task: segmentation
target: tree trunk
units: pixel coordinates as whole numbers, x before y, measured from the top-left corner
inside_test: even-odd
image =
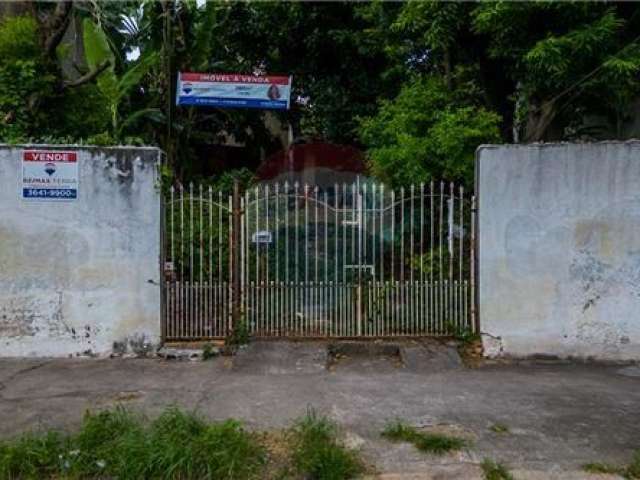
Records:
[[[536,142],[543,141],[548,128],[551,123],[554,119],[557,113],[556,104],[553,102],[542,102],[539,106],[531,102],[530,105],[525,128],[523,139],[526,142]]]

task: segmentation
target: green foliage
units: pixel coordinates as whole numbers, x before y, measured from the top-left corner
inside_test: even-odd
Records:
[[[635,480],[640,479],[640,450],[636,450],[633,455],[629,464],[624,466],[613,465],[609,463],[596,462],[588,463],[582,466],[582,469],[586,472],[619,475],[629,480]]]
[[[450,322],[446,324],[446,330],[448,334],[454,337],[454,339],[458,341],[463,344],[468,344],[478,340],[481,338],[479,333],[474,332],[470,327],[457,325]]]
[[[213,183],[213,187],[215,191],[223,192],[225,194],[232,194],[235,182],[237,181],[239,186],[240,192],[244,192],[250,188],[256,183],[257,179],[254,172],[246,168],[240,168],[223,172]]]
[[[225,341],[225,345],[232,346],[237,346],[249,344],[250,336],[248,325],[247,322],[243,316],[234,326],[231,334],[227,337]]]
[[[167,197],[167,205],[164,210],[167,235],[166,248],[174,267],[182,280],[190,280],[196,282],[207,281],[211,278],[214,283],[228,281],[228,268],[220,268],[221,265],[228,265],[230,252],[229,247],[229,227],[228,196],[209,189],[195,189],[190,186],[188,190],[177,189],[174,194]]]
[[[107,101],[95,83],[90,83],[71,89],[67,89],[61,97],[57,99],[51,109],[56,112],[55,116],[60,124],[54,127],[58,136],[69,136],[69,141],[59,143],[77,143],[85,139],[87,144],[94,144],[89,139],[98,132],[105,131],[110,123],[110,117],[106,107]],[[113,145],[112,141],[103,145]]]
[[[14,441],[0,442],[0,478],[38,479],[43,478],[116,478],[124,480],[145,478],[172,479],[252,479],[265,460],[263,451],[255,439],[234,420],[209,424],[193,414],[185,413],[174,407],[168,409],[149,425],[140,417],[120,407],[115,409],[86,415],[79,433],[66,437],[51,432],[40,436],[28,435]]]
[[[205,343],[202,350],[202,360],[204,361],[208,360],[217,356],[217,352],[215,351],[214,346],[210,343]]]
[[[337,426],[329,419],[319,415],[311,409],[307,415],[298,421],[293,431],[293,444],[292,461],[297,472],[305,478],[311,480],[344,480],[353,478],[364,472],[364,465],[355,452],[347,448],[339,441]]]
[[[505,434],[509,433],[509,427],[506,425],[501,423],[497,423],[490,426],[490,430],[495,433],[501,434]]]
[[[490,459],[487,458],[483,460],[481,466],[485,480],[513,480],[513,477],[505,466]]]
[[[107,101],[111,120],[111,130],[110,134],[115,141],[122,141],[126,131],[143,120],[150,119],[158,123],[164,119],[159,108],[152,107],[143,108],[129,111],[126,115],[121,114],[122,106],[131,91],[140,85],[143,78],[159,60],[158,54],[154,53],[143,56],[135,64],[131,65],[119,76],[114,72],[115,57],[106,34],[92,19],[86,18],[83,23],[83,33],[85,56],[88,65],[91,70],[95,70],[108,63],[108,67],[97,77],[97,84],[102,94]]]
[[[47,121],[47,113],[38,109],[36,102],[44,100],[37,95],[43,92],[54,91],[55,77],[45,70],[39,58],[39,46],[37,40],[36,22],[30,17],[23,16],[5,18],[0,25],[0,141],[11,143],[23,141]]]
[[[102,144],[159,143],[169,155],[172,179],[184,182],[212,173],[213,165],[203,165],[200,152],[231,137],[245,145],[248,166],[281,146],[266,126],[263,112],[175,106],[175,73],[186,70],[283,73],[294,75],[292,109],[272,114],[286,130],[290,126],[294,135],[366,147],[373,175],[396,186],[442,178],[470,183],[475,148],[482,142],[510,141],[513,137],[519,141],[594,138],[625,138],[640,90],[640,46],[636,33],[640,27],[640,7],[634,3],[508,2],[451,3],[430,1],[307,4],[246,2],[209,2],[203,7],[187,2],[75,2],[71,14],[81,26],[86,65],[75,65],[80,74],[109,62],[105,71],[90,83],[69,89],[65,85],[75,45],[63,42],[56,48],[57,58],[45,57],[42,42],[47,32],[46,14],[54,9],[38,3],[38,16],[5,17],[0,25],[0,140],[7,142],[54,139]],[[127,52],[138,46],[142,56],[137,61],[126,61]],[[228,188],[229,180],[224,174],[219,182]]]
[[[495,61],[500,62],[504,71],[516,87],[512,96],[516,107],[515,127],[527,139],[535,140],[547,136],[549,131],[555,131],[556,138],[573,138],[582,131],[588,134],[585,128],[587,111],[593,124],[594,115],[605,121],[599,135],[611,138],[621,138],[622,121],[630,115],[629,100],[639,94],[640,50],[637,39],[631,39],[637,29],[637,8],[619,5],[542,2],[483,2],[474,8],[471,16],[474,32],[485,37],[489,43],[488,54]],[[544,105],[546,124],[535,126],[535,120]],[[538,29],[530,29],[533,24],[544,26]]]
[[[640,450],[636,450],[633,455],[631,462],[625,466],[620,466],[599,462],[588,463],[583,466],[583,470],[590,473],[605,474],[617,474],[628,480],[635,480],[640,479]]]
[[[32,434],[25,435],[12,442],[0,442],[0,479],[11,479],[16,478],[37,480],[43,477],[52,476],[61,469],[60,457],[65,449],[62,437],[53,431],[40,436]]]
[[[633,479],[640,479],[640,450],[636,450],[633,455],[631,463],[626,467],[625,474],[628,478]]]
[[[362,140],[367,147],[371,171],[378,178],[395,186],[402,186],[417,182],[427,182],[433,179],[442,179],[472,183],[475,150],[479,144],[499,141],[498,125],[501,118],[482,107],[468,104],[455,93],[450,92],[440,78],[433,76],[425,79],[417,79],[404,87],[394,101],[383,101],[376,117],[362,118],[360,131]]]
[[[37,39],[37,22],[30,16],[22,16],[8,17],[4,18],[0,24],[0,58],[3,64],[7,64],[14,61],[31,58],[36,58],[40,53],[40,49]]]
[[[583,465],[583,470],[589,473],[600,474],[617,474],[622,473],[623,469],[617,466],[605,463],[597,462],[589,463]]]
[[[30,16],[6,17],[0,24],[0,141],[12,143],[32,141],[39,142],[75,143],[80,139],[104,128],[108,123],[108,117],[102,114],[105,100],[94,85],[88,84],[76,88],[62,89],[61,84],[60,72],[43,58],[38,40],[38,23]]]
[[[207,478],[211,479],[226,478],[250,478],[257,470],[263,462],[263,453],[261,448],[249,434],[243,430],[239,422],[230,420],[214,424],[207,424],[195,415],[182,412],[176,408],[169,408],[150,427],[150,442],[152,446],[152,453],[149,459],[152,471],[146,476],[156,478],[191,478],[196,479]]]
[[[439,455],[446,453],[450,451],[459,450],[466,445],[466,441],[460,438],[436,433],[429,433],[419,432],[416,428],[411,426],[400,420],[396,420],[386,426],[382,433],[382,436],[393,441],[402,441],[411,443],[417,448],[422,451]]]

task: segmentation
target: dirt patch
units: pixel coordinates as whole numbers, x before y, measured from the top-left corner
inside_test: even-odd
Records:
[[[458,352],[465,366],[469,368],[478,368],[484,364],[484,358],[483,353],[484,353],[482,341],[480,338],[469,342],[461,342],[458,348]]]
[[[291,434],[289,430],[275,430],[255,433],[260,444],[266,449],[266,465],[263,474],[263,478],[270,480],[275,479],[287,478],[287,475],[291,475],[291,451],[290,446],[291,438]]]

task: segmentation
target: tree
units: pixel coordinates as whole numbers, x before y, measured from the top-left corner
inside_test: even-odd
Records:
[[[513,92],[515,115],[514,124],[515,140],[534,141],[546,139],[561,139],[579,134],[586,125],[584,120],[590,115],[603,115],[614,118],[614,132],[606,132],[607,126],[602,129],[607,137],[620,138],[622,118],[628,113],[629,100],[638,95],[640,64],[640,47],[636,35],[640,18],[638,6],[633,4],[528,2],[511,3],[503,2],[480,3],[472,12],[473,30],[488,41],[487,55],[491,58],[502,62],[504,71],[518,87]]]
[[[143,78],[152,66],[157,62],[159,56],[155,53],[147,53],[135,63],[127,66],[126,70],[118,76],[115,71],[115,57],[107,38],[100,25],[96,24],[93,20],[86,18],[83,23],[84,47],[87,64],[92,71],[99,72],[96,76],[97,85],[103,95],[107,100],[107,107],[111,120],[111,128],[110,135],[117,142],[122,141],[127,128],[130,127],[144,118],[149,118],[161,121],[161,111],[157,108],[149,107],[136,110],[128,111],[126,115],[122,113],[122,106],[131,90],[139,86]]]
[[[106,120],[99,112],[104,99],[90,82],[91,78],[83,74],[74,79],[65,78],[59,63],[68,55],[69,49],[58,40],[59,27],[53,28],[58,23],[40,16],[40,23],[28,12],[15,16],[5,17],[0,23],[0,141],[8,142],[45,141],[72,141],[100,129]],[[55,51],[52,55],[47,48],[53,48],[55,43]],[[41,32],[42,24],[46,25],[45,34]],[[60,12],[57,6],[54,12]]]
[[[471,187],[473,183],[474,150],[481,144],[499,141],[499,116],[476,104],[472,97],[458,91],[450,91],[445,80],[435,75],[424,78],[417,78],[403,87],[398,96],[391,101],[383,101],[377,115],[362,119],[360,129],[362,140],[368,148],[369,167],[375,176],[395,186],[401,186],[433,180],[450,180],[464,183]]]

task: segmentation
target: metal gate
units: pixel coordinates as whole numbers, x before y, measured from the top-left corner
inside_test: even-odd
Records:
[[[293,184],[260,185],[243,193],[224,194],[201,186],[170,190],[166,196],[163,244],[165,278],[163,292],[163,335],[167,341],[224,338],[233,326],[242,321],[251,335],[259,337],[374,337],[448,335],[461,330],[476,331],[474,303],[474,197],[465,195],[463,188],[441,182],[420,185],[394,191],[378,184],[359,181],[353,184],[334,185],[330,188]]]

